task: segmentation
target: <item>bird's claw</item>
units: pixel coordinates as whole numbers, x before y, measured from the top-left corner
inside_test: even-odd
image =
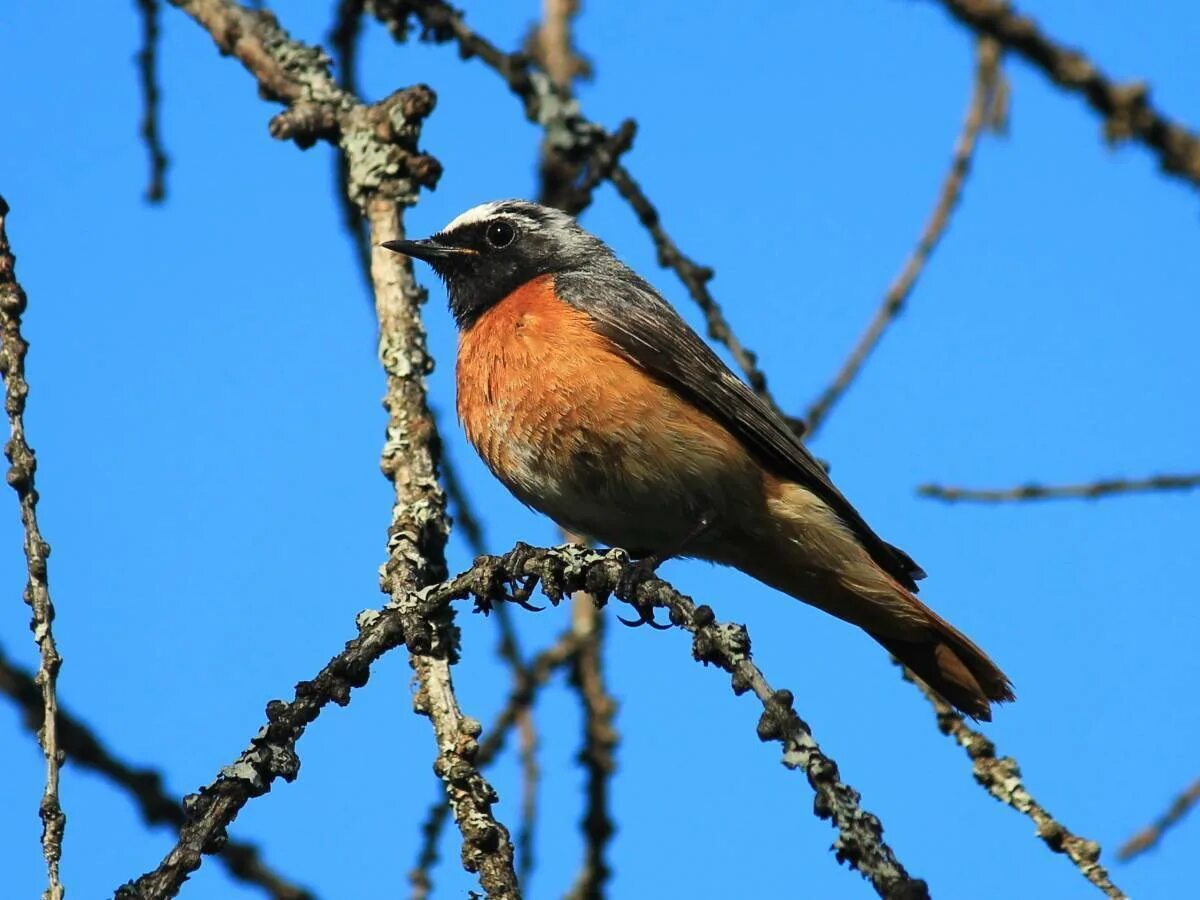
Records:
[[[657,568],[661,561],[657,556],[650,555],[629,566],[622,572],[617,584],[615,592],[618,597],[630,603],[638,613],[638,620],[630,620],[618,615],[617,620],[628,627],[638,627],[648,625],[657,630],[670,630],[671,624],[659,624],[654,618],[654,606],[637,602],[637,589],[642,581],[654,575]]]
[[[515,587],[510,594],[510,600],[525,610],[532,612],[538,612],[543,611],[545,607],[532,604],[529,600],[538,582],[538,576],[530,575],[519,587]]]
[[[654,619],[654,606],[635,606],[639,616],[638,620],[627,619],[617,614],[617,619],[623,624],[629,627],[640,627],[644,625],[648,625],[654,629],[659,630],[669,630],[672,626],[669,624],[661,624]]]

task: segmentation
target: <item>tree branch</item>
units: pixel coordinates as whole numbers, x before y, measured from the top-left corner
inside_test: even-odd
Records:
[[[65,761],[102,776],[128,793],[147,825],[166,825],[179,829],[187,821],[178,798],[170,796],[163,790],[161,773],[149,768],[138,768],[114,756],[82,721],[60,707],[58,711],[58,739]],[[274,871],[263,861],[256,845],[230,839],[218,856],[234,879],[262,888],[273,900],[313,900],[313,895]],[[44,713],[40,690],[33,675],[10,662],[0,649],[0,693],[7,695],[21,711],[24,724],[34,733],[42,726]]]
[[[786,767],[803,769],[816,795],[815,809],[820,818],[831,818],[839,836],[833,845],[838,859],[863,873],[881,897],[926,897],[928,893],[924,882],[910,877],[883,840],[880,821],[859,806],[859,794],[840,780],[836,764],[820,751],[807,725],[793,711],[790,691],[774,691],[751,659],[749,638],[743,626],[717,622],[710,607],[700,606],[657,577],[644,578],[628,589],[628,578],[621,575],[630,567],[626,555],[618,549],[604,553],[572,545],[543,551],[520,545],[504,557],[481,557],[468,572],[427,593],[430,598],[444,592],[454,598],[473,597],[485,610],[493,600],[502,599],[504,586],[515,583],[525,592],[534,578],[553,603],[574,591],[586,591],[603,604],[612,595],[644,612],[657,606],[668,610],[672,623],[693,633],[693,657],[702,663],[716,665],[729,673],[735,694],[752,691],[764,707],[757,730],[761,741],[778,740],[783,748],[783,762]]]
[[[157,53],[159,38],[158,20],[160,9],[159,0],[136,0],[142,23],[142,46],[136,57],[144,104],[140,132],[146,146],[150,165],[150,175],[145,195],[148,202],[158,203],[165,199],[166,193],[165,176],[169,161],[164,149],[159,131],[158,120],[160,94],[157,81]]]
[[[440,164],[415,150],[422,118],[433,108],[434,96],[427,87],[401,91],[368,108],[333,82],[325,53],[291,40],[269,12],[251,12],[227,0],[173,0],[210,33],[223,52],[234,55],[257,78],[262,96],[290,104],[271,121],[271,135],[306,147],[321,139],[337,142],[349,162],[348,195],[367,215],[374,247],[371,270],[380,330],[380,357],[388,377],[385,401],[389,416],[382,467],[397,489],[381,585],[396,601],[400,622],[361,634],[309,685],[300,685],[292,704],[274,702],[268,709],[269,723],[238,760],[202,791],[185,800],[190,816],[177,845],[156,869],[120,890],[123,897],[171,897],[205,854],[224,842],[224,829],[250,797],[266,792],[276,777],[295,778],[299,766],[294,744],[328,701],[348,702],[350,688],[364,683],[372,661],[404,637],[421,684],[414,706],[432,719],[439,746],[437,769],[446,785],[464,836],[464,866],[480,872],[481,882],[491,897],[518,897],[508,834],[491,816],[492,789],[472,765],[478,726],[459,711],[449,674],[457,637],[448,607],[417,611],[409,603],[410,592],[445,575],[443,550],[448,527],[441,490],[436,481],[438,440],[426,402],[423,378],[430,365],[417,309],[424,295],[412,279],[411,268],[377,245],[402,236],[399,207],[415,201],[416,185],[432,185],[440,174]]]
[[[1156,846],[1168,830],[1184,818],[1200,801],[1200,778],[1173,800],[1167,811],[1150,825],[1133,836],[1118,851],[1118,858],[1123,861],[1128,861]]]
[[[957,20],[979,34],[990,37],[1020,56],[1065,90],[1082,95],[1088,104],[1104,121],[1104,136],[1109,143],[1135,139],[1156,154],[1163,171],[1200,187],[1200,136],[1167,116],[1150,102],[1148,86],[1139,82],[1120,84],[1111,80],[1082,53],[1059,44],[1041,32],[1036,22],[1015,12],[1006,0],[937,0]]]
[[[616,767],[615,758],[619,737],[614,725],[617,703],[609,693],[604,678],[602,653],[605,622],[589,593],[579,592],[573,596],[572,631],[578,643],[576,652],[570,662],[570,682],[583,700],[584,743],[578,755],[586,771],[586,806],[581,823],[585,840],[585,856],[582,868],[567,897],[571,900],[600,900],[612,871],[606,859],[606,847],[617,828],[609,812],[609,781]]]
[[[6,232],[8,205],[0,195],[0,369],[5,385],[5,407],[12,436],[5,446],[5,456],[10,462],[6,480],[17,493],[24,534],[23,544],[27,565],[27,579],[23,599],[32,611],[30,626],[39,650],[40,665],[34,680],[40,691],[43,723],[37,734],[46,762],[45,786],[38,813],[43,823],[41,843],[47,866],[47,888],[43,895],[44,900],[61,900],[65,891],[58,877],[66,819],[59,802],[59,772],[62,757],[58,739],[56,681],[61,662],[51,627],[55,614],[48,587],[47,559],[51,549],[40,533],[37,517],[38,493],[35,486],[36,456],[26,440],[23,417],[29,388],[25,375],[24,359],[29,347],[21,332],[21,321],[28,300],[15,275],[15,261]]]
[[[389,531],[388,558],[381,572],[381,585],[402,615],[412,667],[419,683],[413,710],[431,718],[439,750],[434,770],[442,779],[463,838],[462,860],[466,870],[477,873],[489,898],[520,898],[513,862],[513,849],[507,828],[493,817],[492,804],[499,798],[476,765],[481,724],[463,714],[455,695],[449,666],[458,659],[458,634],[449,605],[442,605],[431,615],[422,610],[411,592],[445,576],[444,547],[449,528],[444,495],[437,481],[438,436],[426,400],[423,377],[432,368],[417,310],[425,295],[412,278],[411,261],[383,249],[379,244],[404,238],[396,203],[383,197],[367,205],[373,251],[372,270],[380,329],[380,358],[389,377],[385,405],[390,415],[382,461],[383,472],[394,483],[396,499]]]
[[[946,231],[970,169],[981,130],[988,125],[996,127],[1003,122],[1006,92],[1000,67],[1000,49],[996,41],[982,37],[978,43],[974,83],[960,135],[957,139],[949,168],[942,183],[936,204],[912,252],[886,292],[881,305],[831,383],[810,406],[805,416],[809,439],[817,432],[835,405],[858,375],[885,332],[900,314],[925,266]]]
[[[525,711],[532,708],[538,692],[558,670],[564,667],[575,655],[577,643],[575,635],[568,629],[557,641],[535,656],[523,670],[514,673],[513,687],[503,707],[492,723],[484,732],[485,737],[480,743],[476,761],[480,768],[491,764],[503,749],[508,736]],[[449,806],[443,799],[431,805],[422,829],[423,839],[416,866],[409,873],[412,900],[422,900],[428,896],[432,886],[430,871],[437,860],[437,846]],[[500,606],[494,609],[493,614],[502,612],[506,607]]]
[[[1011,757],[998,757],[993,741],[968,725],[963,716],[954,710],[909,671],[901,666],[904,679],[915,684],[935,709],[939,730],[951,737],[964,749],[971,760],[975,779],[991,796],[1030,818],[1037,828],[1037,834],[1053,852],[1066,855],[1085,878],[1108,897],[1119,900],[1128,896],[1112,883],[1107,871],[1100,863],[1101,848],[1098,843],[1073,834],[1036,801],[1024,785],[1018,762]]]
[[[952,487],[933,484],[920,485],[917,489],[918,495],[950,502],[975,502],[992,503],[1058,499],[1096,499],[1121,494],[1194,490],[1200,486],[1200,474],[1162,475],[1141,479],[1113,479],[1070,485],[1045,486],[1034,483],[1007,489],[981,489]]]

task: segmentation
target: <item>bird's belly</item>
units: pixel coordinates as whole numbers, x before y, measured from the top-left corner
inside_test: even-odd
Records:
[[[740,497],[761,495],[761,487],[752,483],[755,474],[727,458],[705,432],[658,418],[622,414],[606,418],[601,407],[581,409],[560,397],[557,403],[545,394],[537,405],[517,403],[493,409],[494,430],[474,444],[489,467],[521,501],[542,512],[566,528],[602,542],[640,552],[674,547],[694,530],[703,517],[715,518]]]

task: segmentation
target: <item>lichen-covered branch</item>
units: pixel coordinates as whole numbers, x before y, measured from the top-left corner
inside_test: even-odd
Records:
[[[47,888],[43,895],[46,900],[61,900],[65,891],[58,876],[66,819],[59,800],[60,747],[58,737],[56,682],[61,662],[51,627],[55,614],[48,587],[47,559],[51,548],[41,535],[37,517],[38,493],[35,486],[36,457],[25,436],[24,414],[29,388],[25,375],[24,360],[29,347],[21,332],[21,321],[28,300],[15,275],[15,259],[5,230],[9,207],[0,195],[0,371],[5,385],[5,407],[11,435],[4,448],[9,464],[7,481],[17,494],[24,534],[23,545],[27,566],[27,579],[23,597],[32,612],[30,627],[39,650],[39,667],[34,680],[40,692],[43,719],[37,735],[46,761],[45,785],[39,808],[42,825],[42,847],[47,866]]]
[[[1044,34],[1033,20],[1016,12],[1007,0],[937,0],[953,17],[980,35],[989,37],[1020,56],[1065,90],[1081,95],[1092,109],[1104,119],[1104,137],[1111,142],[1135,139],[1156,154],[1163,171],[1200,187],[1200,135],[1169,117],[1151,103],[1148,86],[1141,82],[1116,83],[1082,53],[1062,45]]]
[[[438,161],[417,151],[420,123],[434,105],[433,92],[423,86],[398,92],[368,107],[331,79],[328,57],[320,50],[292,40],[268,11],[251,11],[227,0],[172,0],[210,33],[221,50],[237,58],[257,79],[262,96],[289,105],[270,122],[271,135],[307,147],[321,139],[337,144],[348,162],[347,195],[366,214],[375,246],[370,267],[380,328],[380,357],[388,378],[385,402],[389,415],[382,467],[397,488],[382,584],[397,606],[397,617],[383,617],[383,625],[368,628],[322,671],[314,685],[300,685],[291,704],[275,701],[268,709],[269,723],[233,765],[225,768],[215,781],[185,801],[190,815],[177,843],[157,869],[120,889],[128,897],[172,897],[192,870],[224,841],[224,829],[250,798],[266,792],[277,777],[294,778],[299,768],[294,744],[328,701],[348,702],[350,688],[365,683],[370,663],[404,638],[421,682],[415,705],[433,720],[439,751],[437,766],[464,834],[464,865],[477,872],[490,897],[518,897],[507,834],[489,813],[494,793],[470,763],[479,726],[460,713],[448,672],[456,651],[456,636],[448,606],[416,611],[407,601],[411,591],[444,575],[443,549],[448,528],[441,490],[436,481],[438,441],[425,399],[424,377],[430,365],[417,308],[424,297],[406,265],[377,247],[379,242],[402,237],[399,208],[414,201],[418,185],[433,185],[441,173]]]
[[[580,0],[542,0],[543,15],[539,24],[531,30],[525,44],[526,52],[547,74],[564,96],[572,96],[574,79],[589,76],[592,72],[589,64],[579,53],[572,39],[572,24],[580,9]],[[539,202],[578,214],[590,198],[590,191],[581,193],[577,185],[583,166],[583,162],[559,151],[548,135],[544,135],[539,160]]]
[[[506,702],[489,727],[484,730],[484,738],[480,743],[476,764],[481,768],[489,766],[504,748],[506,740],[524,712],[532,708],[538,692],[550,679],[574,657],[577,644],[576,636],[569,630],[547,648],[535,655],[528,665],[514,673],[514,683]],[[443,799],[431,807],[422,828],[423,840],[416,866],[410,872],[411,897],[415,900],[427,898],[432,887],[430,872],[437,859],[437,845],[449,806]],[[493,615],[506,607],[500,606],[494,610]]]
[[[379,244],[404,238],[395,201],[380,198],[366,204],[372,244],[372,271],[380,329],[380,357],[389,380],[384,403],[390,414],[381,466],[395,487],[396,500],[389,530],[388,559],[381,571],[381,585],[403,617],[411,663],[419,683],[413,709],[432,720],[439,752],[434,769],[445,785],[452,810],[463,836],[462,859],[466,870],[479,873],[480,883],[490,898],[520,898],[510,835],[491,810],[498,796],[477,767],[481,723],[464,715],[455,696],[450,667],[457,659],[458,633],[448,604],[427,615],[411,592],[444,577],[444,547],[449,528],[443,493],[437,479],[438,436],[425,397],[424,376],[431,366],[417,309],[425,297],[412,278],[411,261],[384,250]]]
[[[1037,834],[1052,851],[1066,855],[1088,881],[1110,898],[1126,898],[1126,894],[1114,885],[1105,867],[1099,862],[1101,847],[1097,842],[1083,838],[1071,832],[1034,799],[1025,786],[1018,763],[1011,757],[997,755],[995,744],[983,734],[969,726],[962,715],[954,710],[907,670],[902,668],[904,679],[915,684],[935,709],[939,730],[951,737],[964,749],[971,760],[975,779],[991,796],[1030,818],[1036,826]]]
[[[1200,474],[1162,475],[1141,479],[1110,479],[1078,484],[1050,486],[1032,483],[1006,489],[975,489],[929,484],[918,486],[917,493],[921,496],[952,502],[970,502],[995,503],[1061,499],[1097,499],[1115,495],[1156,492],[1188,491],[1200,487]]]
[[[708,606],[697,607],[691,599],[656,577],[630,579],[628,559],[620,549],[604,553],[573,545],[546,550],[520,545],[503,557],[481,557],[469,571],[440,585],[421,592],[423,601],[473,598],[485,610],[512,590],[528,591],[535,580],[555,604],[573,592],[586,591],[603,604],[611,595],[643,612],[655,607],[667,609],[671,622],[693,634],[693,657],[703,663],[716,665],[730,674],[734,693],[752,691],[764,707],[758,728],[760,740],[780,742],[785,767],[802,769],[816,794],[815,810],[820,817],[831,819],[839,834],[833,845],[838,859],[863,873],[881,897],[927,897],[925,882],[910,877],[883,839],[880,820],[860,807],[858,793],[840,779],[836,764],[819,749],[807,725],[794,712],[791,692],[773,690],[751,657],[749,638],[743,626],[718,622]]]
[[[1198,779],[1174,799],[1166,811],[1150,825],[1140,831],[1127,841],[1118,851],[1118,858],[1124,861],[1130,860],[1156,846],[1167,831],[1183,819],[1196,805],[1200,804],[1200,779]]]
[[[162,786],[162,775],[153,769],[135,766],[116,757],[84,723],[60,706],[58,710],[57,736],[64,761],[99,775],[127,793],[147,825],[165,825],[178,829],[187,821],[178,798],[167,795]],[[258,848],[252,844],[231,839],[217,855],[234,879],[260,888],[274,900],[313,900],[313,895],[273,870],[262,860]],[[8,660],[0,648],[0,694],[8,696],[21,711],[24,725],[34,732],[42,727],[44,713],[40,690],[33,675]]]
[[[970,169],[979,135],[986,124],[997,128],[1003,122],[1006,90],[1000,67],[1000,47],[988,37],[978,41],[976,67],[971,95],[960,133],[956,141],[949,168],[944,178],[933,210],[912,252],[886,291],[882,303],[835,377],[810,406],[805,416],[809,439],[820,429],[833,408],[856,378],[888,328],[899,316],[926,264],[946,231]]]

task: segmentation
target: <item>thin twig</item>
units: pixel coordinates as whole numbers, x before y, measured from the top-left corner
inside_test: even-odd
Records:
[[[85,724],[60,706],[57,729],[60,748],[67,762],[102,776],[115,786],[127,792],[146,824],[179,828],[187,821],[179,800],[163,791],[161,774],[153,769],[135,766],[114,756]],[[217,855],[234,879],[258,887],[275,900],[313,900],[313,895],[271,869],[261,858],[259,849],[254,844],[230,839]],[[25,726],[35,733],[42,726],[44,713],[35,676],[9,661],[0,649],[0,693],[9,697],[21,711]]]
[[[542,0],[543,15],[539,24],[530,33],[525,42],[526,52],[547,74],[556,88],[567,98],[573,95],[575,78],[590,74],[590,67],[577,51],[572,38],[572,24],[580,9],[580,0]],[[539,181],[538,202],[579,214],[590,200],[590,194],[580,194],[577,184],[585,162],[569,152],[570,147],[560,147],[547,131],[543,135],[539,160]]]
[[[1075,835],[1057,820],[1033,798],[1024,784],[1018,762],[1011,757],[999,757],[993,742],[967,724],[963,716],[954,710],[910,672],[902,667],[904,679],[915,684],[935,709],[939,730],[951,737],[964,749],[971,760],[976,781],[996,799],[1030,818],[1037,828],[1037,834],[1052,851],[1066,855],[1085,878],[1111,899],[1126,898],[1126,894],[1113,884],[1107,871],[1100,863],[1101,848],[1098,843]]]
[[[357,94],[357,60],[362,28],[365,0],[339,0],[336,8],[334,24],[329,34],[329,41],[334,57],[339,85],[350,94]],[[367,225],[359,206],[351,200],[346,188],[350,175],[349,164],[345,153],[341,151],[334,154],[334,191],[342,216],[343,225],[349,240],[369,297],[372,289],[370,274],[371,252]]]
[[[7,203],[0,195],[0,371],[5,383],[5,407],[12,436],[5,446],[5,455],[10,463],[6,479],[17,493],[24,534],[23,544],[27,565],[27,580],[23,598],[32,611],[30,626],[39,650],[40,664],[34,680],[40,690],[44,722],[37,733],[46,762],[46,779],[39,812],[43,824],[41,844],[47,867],[47,888],[43,895],[46,900],[61,900],[65,892],[58,876],[66,818],[59,802],[59,773],[61,758],[58,735],[56,681],[61,661],[51,628],[55,613],[48,587],[47,559],[51,548],[41,535],[37,519],[38,493],[35,486],[36,456],[26,440],[23,417],[29,388],[25,375],[24,359],[29,347],[21,332],[21,320],[28,300],[15,275],[15,260],[6,233]]]
[[[453,526],[463,537],[473,555],[480,555],[486,552],[486,544],[484,528],[450,455],[442,454],[440,470],[450,508]]]
[[[1118,851],[1118,858],[1124,862],[1134,858],[1156,846],[1168,830],[1182,820],[1200,801],[1200,778],[1174,799],[1168,809],[1150,825],[1133,836]]]
[[[857,376],[887,329],[899,316],[925,266],[947,229],[971,166],[978,138],[983,128],[988,125],[996,127],[1003,121],[1003,99],[1005,95],[1000,67],[1000,48],[994,40],[979,39],[973,87],[960,133],[956,141],[950,165],[941,185],[935,206],[912,252],[888,288],[879,308],[832,381],[810,406],[805,416],[809,440],[818,431],[833,408]]]
[[[1006,0],[937,0],[953,17],[977,33],[992,38],[1027,61],[1064,89],[1081,95],[1104,120],[1104,136],[1110,142],[1135,139],[1156,154],[1163,171],[1200,187],[1200,134],[1189,130],[1151,104],[1148,86],[1141,82],[1115,83],[1083,54],[1058,43],[1041,32],[1036,22],[1017,13]]]
[[[570,683],[581,700],[584,741],[577,757],[586,770],[585,809],[581,824],[586,848],[581,870],[567,897],[571,900],[601,900],[611,871],[606,859],[607,845],[615,830],[609,810],[609,780],[614,772],[618,736],[614,726],[616,703],[606,688],[603,669],[604,621],[592,595],[580,591],[572,597],[571,630],[577,641],[576,652],[570,662]],[[611,174],[622,154],[631,148],[636,126],[628,119],[615,134],[602,140],[584,159],[562,152],[548,129],[543,135],[539,166],[539,201],[578,216],[591,203],[596,186]],[[573,44],[573,21],[580,11],[580,0],[543,0],[543,19],[526,44],[534,58],[563,97],[573,97],[576,78],[589,70]],[[531,759],[523,766],[526,795],[531,796],[536,789],[536,762]],[[585,536],[563,532],[563,539],[569,543],[586,544]],[[532,857],[526,852],[524,869],[531,871]],[[532,850],[532,814],[527,845]]]
[[[609,810],[610,780],[616,768],[615,757],[619,737],[614,725],[617,703],[607,690],[602,660],[605,623],[592,595],[581,592],[573,597],[572,630],[578,641],[578,649],[571,662],[570,681],[581,697],[583,709],[584,741],[578,756],[586,771],[586,805],[581,824],[585,840],[585,857],[578,877],[566,896],[572,900],[600,900],[612,871],[606,859],[607,846],[616,829]]]
[[[1200,474],[1154,476],[1142,479],[1111,479],[1079,484],[1048,486],[1032,483],[1007,489],[980,489],[953,487],[934,484],[921,485],[917,489],[918,495],[950,502],[966,501],[992,503],[1060,499],[1094,499],[1122,494],[1195,490],[1200,486]]]
[[[158,20],[160,9],[160,0],[136,0],[142,23],[142,47],[136,55],[143,98],[143,116],[140,128],[140,133],[145,143],[150,163],[150,175],[145,197],[150,203],[158,203],[165,199],[166,191],[165,177],[169,161],[163,146],[158,124],[160,94],[157,78],[157,53],[159,38]]]
[[[518,713],[517,728],[519,739],[519,756],[522,773],[522,786],[520,820],[516,842],[518,879],[527,892],[535,864],[534,851],[534,839],[540,771],[537,759],[538,738],[531,707],[525,707]]]

